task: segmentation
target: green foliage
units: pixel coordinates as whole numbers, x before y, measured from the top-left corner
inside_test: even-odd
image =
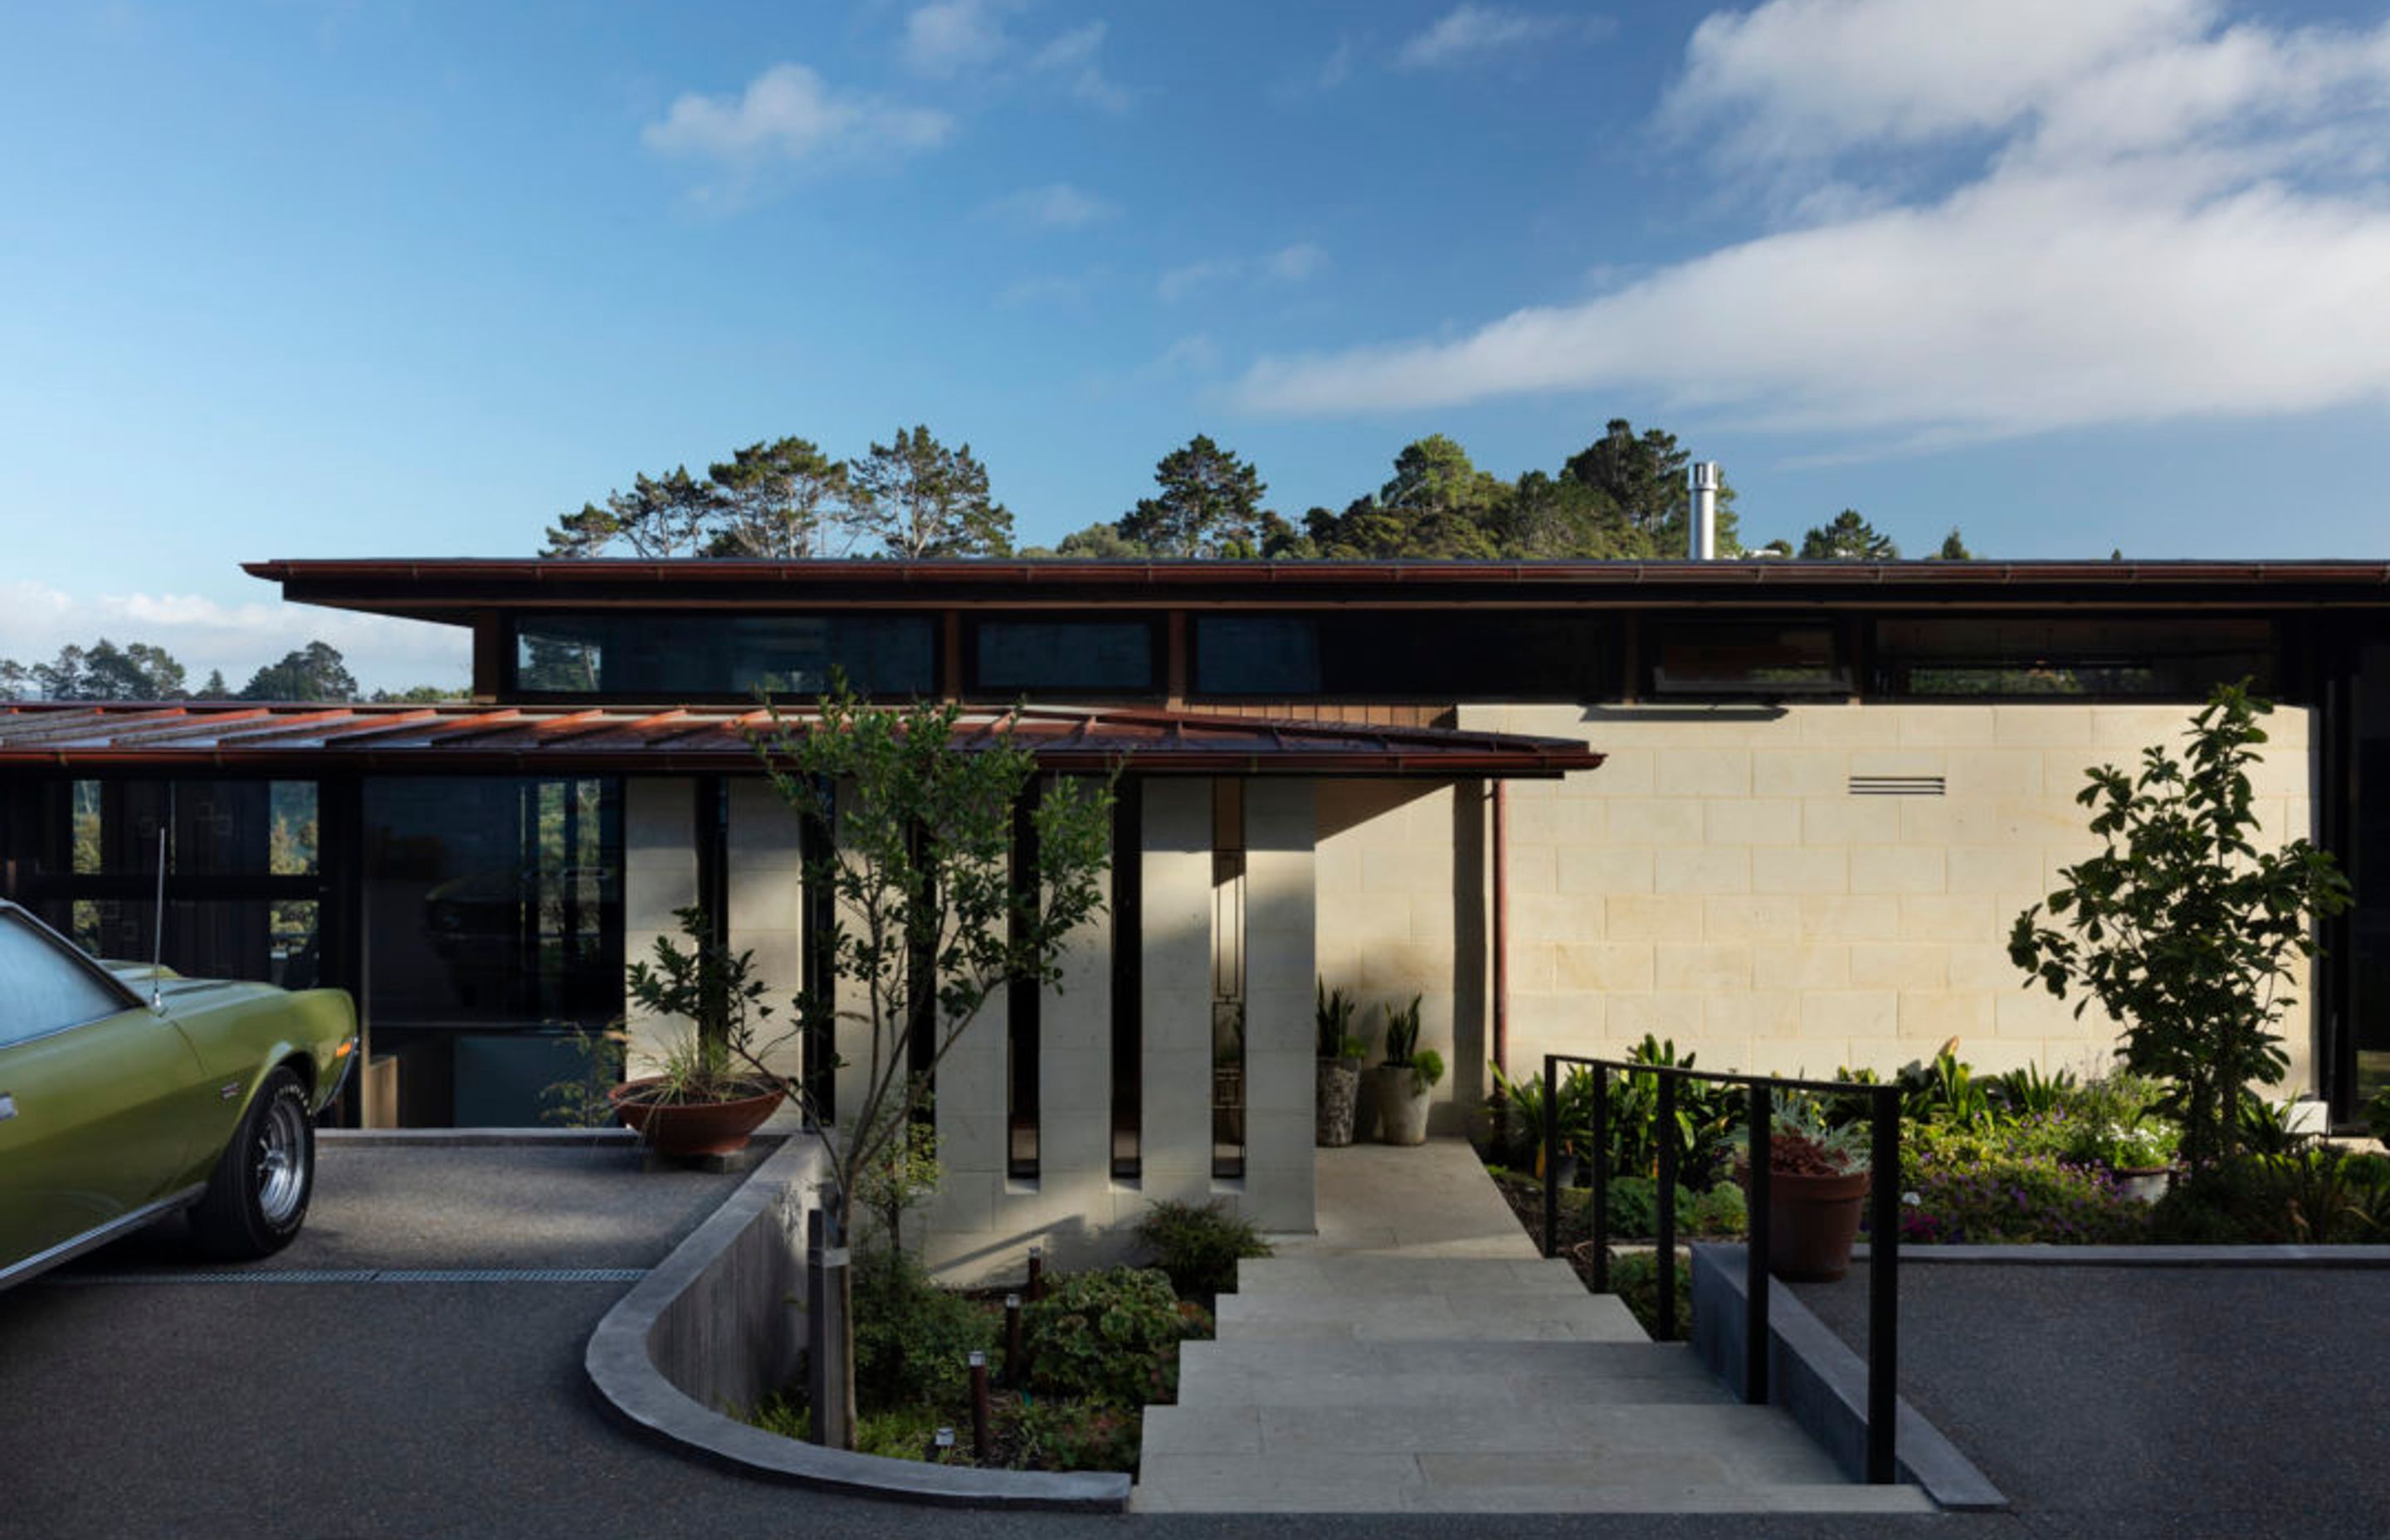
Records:
[[[854,1449],[860,1453],[893,1458],[931,1461],[934,1457],[936,1430],[941,1426],[953,1426],[941,1420],[941,1414],[932,1408],[913,1405],[903,1405],[863,1413],[854,1423]],[[948,1462],[961,1463],[960,1458],[949,1450]]]
[[[1539,1170],[1544,1098],[1541,1078],[1531,1074],[1513,1081],[1498,1064],[1489,1062],[1486,1069],[1493,1086],[1486,1104],[1489,1122],[1485,1136],[1497,1162],[1529,1174]]]
[[[1353,1030],[1358,1004],[1341,985],[1330,991],[1323,979],[1316,981],[1315,1018],[1317,1057],[1324,1059],[1359,1059],[1366,1053],[1366,1046]]]
[[[937,1154],[937,1136],[932,1109],[925,1102],[920,1115],[906,1120],[900,1138],[888,1129],[877,1146],[880,1152],[870,1164],[856,1172],[855,1210],[871,1217],[877,1226],[877,1239],[893,1247],[901,1245],[902,1215],[932,1197],[944,1174]],[[900,1110],[886,1105],[880,1115],[893,1119]]]
[[[2030,1063],[1988,1081],[1985,1088],[2006,1117],[2012,1119],[2050,1115],[2059,1111],[2063,1102],[2078,1086],[2073,1072],[2062,1070],[2046,1076],[2037,1065]]]
[[[1423,1094],[1441,1082],[1446,1070],[1445,1060],[1439,1051],[1433,1049],[1422,1049],[1415,1052],[1410,1061],[1410,1082],[1414,1094]]]
[[[668,1050],[658,1092],[645,1098],[673,1103],[732,1099],[779,1084],[778,1079],[762,1068],[754,1038],[757,1027],[771,1016],[773,1007],[763,1000],[767,987],[755,974],[752,951],[734,952],[716,934],[707,913],[694,905],[674,910],[686,947],[661,934],[654,940],[652,958],[636,960],[628,969],[625,991],[630,1001],[648,1016],[678,1018],[691,1023],[689,1034]]]
[[[1934,557],[1927,559],[1961,561],[1978,559],[1976,554],[1970,550],[1964,543],[1960,529],[1955,526],[1948,533]]]
[[[347,668],[341,653],[320,639],[285,655],[278,662],[259,669],[238,694],[245,700],[346,702],[359,699],[358,683]]]
[[[1251,1221],[1234,1214],[1224,1199],[1200,1205],[1167,1200],[1152,1204],[1136,1225],[1136,1233],[1179,1295],[1205,1300],[1235,1289],[1239,1260],[1270,1256],[1273,1251]]]
[[[2102,1171],[2065,1161],[2055,1154],[2003,1149],[1995,1136],[1962,1129],[1926,1129],[1911,1135],[1905,1140],[1903,1187],[1908,1208],[1904,1234],[1913,1239],[1970,1244],[2024,1242],[2130,1244],[2147,1238],[2149,1207],[2119,1192]]]
[[[1646,1250],[1613,1253],[1608,1277],[1613,1290],[1649,1334],[1658,1337],[1661,1322],[1657,1253]],[[1674,1338],[1679,1341],[1690,1338],[1691,1320],[1691,1269],[1689,1257],[1679,1255],[1675,1272]]]
[[[1846,508],[1826,526],[1812,528],[1805,534],[1799,552],[1800,559],[1884,561],[1898,559],[1899,552],[1895,543],[1868,523],[1855,509]]]
[[[2244,1154],[2199,1173],[2161,1200],[2152,1219],[2157,1239],[2176,1244],[2379,1244],[2390,1240],[2390,1158],[2317,1145],[2288,1153]]]
[[[1412,1064],[1421,1027],[1422,995],[1416,995],[1402,1007],[1387,1007],[1382,1063],[1393,1068],[1407,1067]]]
[[[1128,1409],[1175,1399],[1179,1341],[1208,1330],[1208,1316],[1197,1306],[1180,1304],[1165,1274],[1153,1270],[1117,1267],[1069,1276],[1055,1282],[1045,1298],[1026,1305],[1022,1316],[1024,1349],[1030,1359],[1030,1389]]]
[[[1036,1468],[1061,1470],[1137,1470],[1141,1451],[1141,1413],[1138,1409],[1099,1405],[1081,1405],[1033,1400],[1025,1402],[1016,1411],[1013,1426],[1022,1446],[1022,1462]]]
[[[1708,1236],[1732,1237],[1746,1234],[1748,1226],[1747,1197],[1743,1187],[1733,1181],[1722,1181],[1698,1195],[1690,1209],[1690,1226],[1691,1233]]]
[[[576,1075],[544,1087],[542,1121],[571,1128],[611,1127],[617,1121],[617,1110],[609,1092],[623,1081],[627,1034],[617,1027],[595,1032],[576,1023],[567,1037],[583,1066]]]
[[[787,437],[735,449],[730,460],[713,463],[701,480],[681,466],[659,477],[638,474],[630,492],[610,492],[602,507],[593,503],[562,517],[546,532],[546,556],[572,558],[600,557],[621,543],[635,556],[653,559],[705,556],[785,558],[830,555],[846,491],[848,468],[803,438]]]
[[[2011,960],[2060,998],[2077,991],[2076,1014],[2094,1000],[2124,1029],[2127,1067],[2167,1082],[2166,1109],[2181,1124],[2183,1156],[2195,1170],[2227,1159],[2242,1144],[2235,1112],[2244,1085],[2279,1083],[2288,1065],[2274,1029],[2294,998],[2282,989],[2314,950],[2309,920],[2346,908],[2350,891],[2331,855],[2303,840],[2263,853],[2250,841],[2257,822],[2247,768],[2267,738],[2257,721],[2273,708],[2238,686],[2223,686],[2195,716],[2182,760],[2157,745],[2145,750],[2138,778],[2107,765],[2093,770],[2076,801],[2092,811],[2088,830],[2104,843],[2101,853],[2063,870],[2064,886],[2039,904],[2018,916],[2009,945]]]
[[[2365,1115],[2369,1131],[2375,1139],[2390,1146],[2390,1087],[2384,1087],[2366,1103]]]
[[[1607,1216],[1610,1233],[1616,1238],[1648,1238],[1656,1235],[1658,1227],[1659,1191],[1657,1181],[1648,1177],[1629,1175],[1613,1178],[1609,1184]],[[1676,1187],[1676,1212],[1677,1226],[1690,1232],[1690,1218],[1698,1198],[1694,1188],[1679,1183]]]
[[[810,1407],[803,1404],[802,1397],[782,1393],[768,1397],[748,1412],[742,1420],[767,1432],[798,1442],[812,1443],[812,1419]]]
[[[1251,557],[1258,554],[1261,501],[1266,491],[1253,465],[1214,443],[1208,436],[1197,434],[1183,447],[1168,454],[1157,464],[1153,478],[1161,489],[1158,496],[1142,499],[1117,522],[1118,534],[1163,558]]]
[[[1142,559],[1154,554],[1140,543],[1121,533],[1117,524],[1103,520],[1065,535],[1051,551],[1041,547],[1025,547],[1020,554],[1025,558],[1049,557],[1070,559]]]
[[[61,648],[55,660],[28,666],[0,659],[0,699],[16,699],[33,692],[56,700],[168,700],[186,698],[186,669],[164,648],[135,642],[121,648],[103,636],[88,648],[70,644]]]
[[[969,1392],[968,1355],[971,1351],[995,1352],[1000,1324],[972,1301],[936,1286],[917,1258],[902,1250],[878,1245],[859,1248],[853,1254],[850,1280],[857,1397],[860,1410],[949,1405]]]
[[[1705,1186],[1721,1172],[1731,1154],[1737,1130],[1744,1117],[1744,1092],[1734,1084],[1678,1077],[1674,1091],[1674,1128],[1679,1172],[1685,1180]],[[1625,1072],[1612,1084],[1609,1110],[1609,1161],[1612,1173],[1657,1174],[1660,1134],[1660,1075]],[[1673,1041],[1648,1034],[1629,1050],[1628,1059],[1637,1064],[1692,1069],[1698,1056],[1690,1050],[1679,1057]],[[1576,1071],[1587,1076],[1582,1111],[1571,1108],[1571,1116],[1582,1119],[1584,1142],[1590,1147],[1590,1072]]]
[[[868,455],[850,467],[848,520],[857,536],[884,555],[902,558],[1000,557],[1011,553],[1012,515],[990,497],[988,474],[966,443],[951,449],[940,443],[925,426],[898,430],[890,444],[872,443]]]

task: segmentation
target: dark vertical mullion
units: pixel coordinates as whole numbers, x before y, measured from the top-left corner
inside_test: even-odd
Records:
[[[907,1033],[906,1046],[908,1080],[919,1083],[933,1074],[938,1028],[937,1001],[937,879],[934,872],[923,869],[932,857],[932,842],[927,828],[916,823],[908,834],[909,855],[918,884],[911,913],[917,922],[906,934]],[[935,1092],[932,1079],[915,1112],[915,1122],[932,1122],[935,1115],[930,1098]]]
[[[1142,993],[1141,906],[1142,784],[1125,777],[1119,783],[1113,815],[1111,930],[1111,1171],[1115,1179],[1133,1180],[1141,1176]]]
[[[1008,1105],[1006,1126],[1008,1175],[1016,1180],[1035,1181],[1041,1172],[1041,1108],[1039,1091],[1041,1063],[1040,1019],[1042,982],[1034,976],[1015,976],[1008,989]],[[1043,792],[1042,782],[1033,779],[1014,806],[1010,874],[1015,911],[1011,919],[1012,942],[1021,945],[1042,900],[1037,879],[1040,851],[1034,814]]]
[[[816,1006],[803,1030],[803,1060],[806,1097],[814,1115],[825,1128],[836,1118],[834,1006],[835,961],[830,946],[837,903],[831,874],[834,806],[834,789],[817,781],[814,796],[820,815],[803,816],[800,826],[803,943],[801,986],[806,999]]]

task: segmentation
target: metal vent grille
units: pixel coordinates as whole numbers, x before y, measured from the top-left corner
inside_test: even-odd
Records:
[[[1939,776],[1854,776],[1848,778],[1848,793],[1857,796],[1944,796],[1946,791],[1946,777]]]

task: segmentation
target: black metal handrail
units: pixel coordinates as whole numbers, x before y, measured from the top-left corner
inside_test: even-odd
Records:
[[[1609,1092],[1611,1072],[1657,1075],[1657,1273],[1660,1341],[1675,1338],[1676,1262],[1677,1082],[1683,1078],[1747,1086],[1749,1128],[1744,1392],[1747,1404],[1765,1405],[1769,1398],[1769,1273],[1772,1127],[1775,1097],[1779,1090],[1868,1097],[1871,1127],[1866,1478],[1873,1485],[1895,1482],[1898,1235],[1900,1208],[1900,1093],[1898,1085],[1805,1080],[1547,1053],[1543,1072],[1543,1255],[1556,1252],[1559,1203],[1559,1066],[1565,1062],[1592,1069],[1591,1198],[1593,1281],[1597,1290],[1608,1290]]]

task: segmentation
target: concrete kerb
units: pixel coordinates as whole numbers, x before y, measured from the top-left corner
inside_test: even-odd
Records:
[[[456,1128],[428,1127],[424,1128],[318,1128],[315,1135],[319,1143],[344,1148],[381,1148],[423,1149],[515,1147],[551,1149],[588,1147],[631,1149],[636,1145],[638,1135],[626,1128],[534,1128],[520,1127]]]
[[[636,1430],[697,1457],[752,1475],[848,1495],[939,1506],[1119,1512],[1127,1509],[1133,1483],[1124,1474],[1022,1472],[946,1467],[822,1448],[765,1432],[709,1406],[753,1401],[754,1387],[790,1375],[790,1342],[801,1334],[803,1215],[825,1158],[816,1140],[791,1136],[704,1223],[610,1309],[588,1341],[584,1365],[600,1403]]]
[[[1990,1245],[1904,1244],[1898,1249],[1901,1266],[1964,1264],[1972,1265],[2180,1268],[2289,1268],[2351,1269],[2390,1268],[2390,1246],[2240,1245],[2117,1246],[2036,1244]],[[1870,1249],[1863,1243],[1854,1248],[1854,1262],[1866,1263]]]
[[[1769,1277],[1770,1402],[1783,1405],[1855,1481],[1865,1469],[1867,1374],[1863,1361],[1787,1288]],[[1745,1250],[1742,1246],[1698,1244],[1692,1248],[1693,1348],[1713,1374],[1741,1394],[1745,1363]],[[1898,1402],[1895,1442],[1899,1473],[1920,1485],[1937,1506],[1947,1511],[2006,1511],[2010,1501],[1955,1445],[1904,1398]]]

